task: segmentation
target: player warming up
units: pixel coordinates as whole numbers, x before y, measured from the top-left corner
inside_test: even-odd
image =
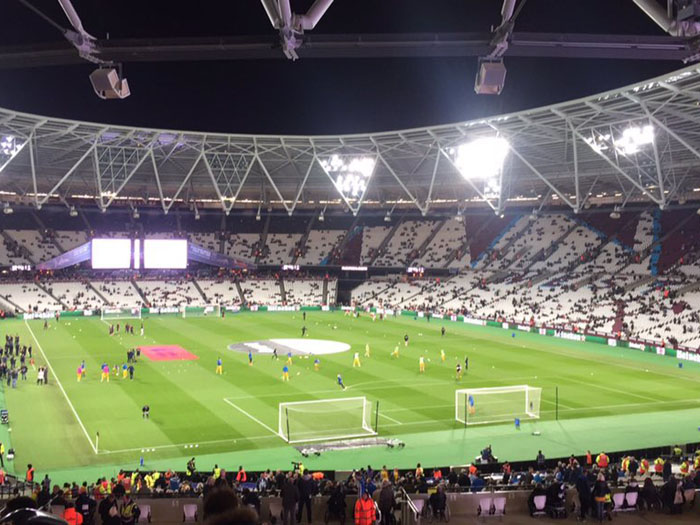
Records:
[[[253,355],[251,351],[249,351],[248,354],[249,366],[253,366]]]
[[[101,368],[101,383],[102,381],[103,383],[105,379],[108,383],[110,379],[110,372],[109,365],[105,363],[104,363]]]
[[[307,331],[307,329],[305,325],[303,326],[302,327],[302,337],[304,337],[306,335]]]
[[[273,348],[273,351],[271,359],[279,360],[279,357],[277,353],[277,349],[275,348]]]
[[[456,379],[457,381],[461,380],[462,376],[462,367],[460,363],[457,363],[456,366]]]
[[[409,338],[408,334],[405,334],[404,337],[404,345],[407,347],[409,343]]]
[[[464,371],[467,372],[469,367],[469,358],[467,357],[465,357]]]
[[[123,379],[127,379],[128,371],[128,366],[125,362],[122,366],[122,377]]]
[[[77,369],[77,381],[80,382],[82,378],[82,367],[80,364]]]
[[[288,352],[287,355],[287,359],[286,364],[288,365],[292,365],[293,363],[292,357],[292,353],[290,352]]]
[[[285,381],[289,381],[289,370],[288,366],[285,365],[282,370],[282,380]]]
[[[337,382],[340,387],[344,390],[346,389],[346,387],[343,382],[343,380],[341,374],[337,374]]]
[[[319,371],[320,369],[320,361],[317,357],[314,361],[314,369],[315,371]]]
[[[142,408],[142,415],[143,419],[150,419],[150,406],[148,405],[144,405]]]
[[[223,370],[222,359],[219,357],[217,360],[216,373],[217,375],[221,375],[223,374]]]
[[[361,367],[361,364],[358,352],[355,352],[353,360],[353,368],[357,367]]]
[[[370,345],[367,343],[366,342],[365,349],[364,357],[369,358],[370,358]]]
[[[440,353],[441,355],[441,361],[444,363],[446,360],[446,355],[444,349],[441,349]]]
[[[399,350],[400,346],[398,345],[397,344],[391,354],[391,357],[394,358],[399,358]]]
[[[421,374],[425,372],[425,361],[423,356],[420,356],[419,361],[419,373],[421,373]]]

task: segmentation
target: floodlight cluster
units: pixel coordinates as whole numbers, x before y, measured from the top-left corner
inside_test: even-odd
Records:
[[[463,143],[450,151],[454,164],[465,179],[490,179],[498,177],[502,169],[510,148],[508,141],[501,137],[482,137],[471,141]]]
[[[334,155],[329,158],[321,160],[320,163],[323,168],[332,178],[336,187],[340,193],[346,197],[358,198],[363,195],[367,188],[368,183],[374,171],[376,161],[373,157],[359,156],[346,156]]]
[[[4,136],[0,141],[0,152],[4,155],[11,156],[15,154],[19,151],[20,147],[17,143],[16,138],[12,136]]]
[[[610,149],[611,143],[618,153],[624,155],[632,155],[637,153],[645,146],[653,143],[654,139],[654,127],[651,125],[643,126],[632,126],[623,130],[621,135],[617,138],[613,138],[610,133],[599,133],[584,139],[587,144],[595,151],[599,153]]]

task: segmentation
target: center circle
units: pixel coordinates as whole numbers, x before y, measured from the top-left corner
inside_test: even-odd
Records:
[[[350,350],[351,346],[347,343],[330,340],[295,338],[282,338],[280,339],[274,339],[253,341],[230,344],[227,349],[234,351],[246,353],[266,354],[271,355],[276,350],[279,355],[285,355],[290,352],[293,355],[324,355],[340,353]]]

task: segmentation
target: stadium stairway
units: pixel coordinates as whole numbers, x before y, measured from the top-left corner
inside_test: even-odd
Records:
[[[467,229],[466,222],[462,216],[462,223],[465,230],[465,241],[463,245],[455,249],[450,253],[449,253],[445,263],[441,268],[449,268],[450,264],[456,259],[458,254],[462,252],[463,256],[469,253],[470,239],[470,233]]]
[[[37,287],[54,300],[58,303],[62,305],[65,310],[70,310],[71,308],[63,301],[51,293],[47,287],[43,284],[37,280],[34,283]]]
[[[239,281],[237,278],[234,282],[241,301],[242,306],[248,304]]]
[[[134,278],[130,278],[130,282],[138,294],[141,298],[144,304],[148,306],[149,302],[143,291],[137,284]]]
[[[433,240],[437,234],[445,224],[447,222],[447,218],[440,221],[436,221],[436,225],[420,246],[416,249],[416,256],[412,259],[416,260],[419,259],[423,256]],[[406,263],[408,264],[414,261],[407,260]]]
[[[2,305],[5,310],[14,312],[15,313],[24,313],[25,310],[8,298],[0,294],[0,305]],[[9,308],[5,307],[9,304]]]
[[[286,292],[282,276],[280,275],[279,281],[280,295],[283,303],[287,302]]]
[[[200,295],[206,304],[210,303],[209,302],[208,299],[206,295],[194,277],[192,277],[191,281],[193,285]]]
[[[311,230],[316,221],[316,217],[317,216],[313,215],[308,222],[304,233],[298,243],[298,245],[292,248],[292,256],[291,263],[292,265],[296,264],[300,254],[304,252],[306,247]]]
[[[402,217],[394,223],[391,229],[388,233],[384,238],[375,251],[368,265],[369,266],[373,266],[377,258],[379,258],[385,248],[400,226],[404,219]]]
[[[330,304],[328,298],[328,281],[327,279],[323,279],[322,298],[322,304],[326,305]]]
[[[271,214],[267,214],[265,220],[263,230],[260,235],[259,244],[260,250],[259,248],[259,253],[254,259],[255,264],[260,264],[261,254],[263,254],[265,250],[270,223],[271,219]]]
[[[90,281],[87,281],[87,286],[102,300],[105,305],[110,305],[111,303],[110,302]]]

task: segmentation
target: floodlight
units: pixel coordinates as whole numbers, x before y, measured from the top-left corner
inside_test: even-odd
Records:
[[[260,221],[261,220],[261,216],[259,212],[256,215],[255,219],[256,221]]]
[[[13,156],[19,151],[20,147],[17,143],[17,139],[13,136],[10,135],[6,136],[0,137],[0,153],[4,155]]]
[[[140,217],[140,215],[137,208],[134,208],[133,211],[132,215],[133,219],[139,219]]]
[[[71,217],[75,217],[79,214],[78,213],[76,209],[75,206],[71,206],[69,210],[69,216]]]
[[[324,222],[325,218],[324,216],[324,212],[322,211],[319,216],[318,219],[319,222]]]
[[[7,201],[3,206],[3,213],[7,215],[12,214],[14,210],[13,209]]]
[[[488,179],[497,177],[501,171],[509,150],[509,144],[507,140],[501,137],[481,137],[458,146],[452,151],[453,161],[462,176],[466,179]]]
[[[618,151],[626,155],[636,154],[642,147],[653,143],[654,139],[654,129],[652,125],[646,125],[644,126],[631,126],[624,130],[621,137],[615,141],[615,145]]]
[[[387,222],[391,222],[391,212],[387,211],[386,216],[385,214],[384,221]]]
[[[368,183],[374,171],[376,162],[375,158],[364,156],[343,156],[335,154],[330,157],[319,161],[321,166],[331,177],[336,187],[341,195],[347,198],[359,198],[363,195],[367,188]]]

